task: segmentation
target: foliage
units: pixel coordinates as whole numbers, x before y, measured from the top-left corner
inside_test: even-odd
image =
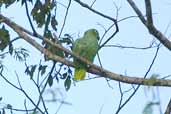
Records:
[[[32,10],[31,9],[31,14],[33,18],[33,19],[37,24],[38,27],[43,28],[43,26],[45,26],[44,30],[44,34],[43,36],[48,39],[55,43],[62,45],[66,45],[70,46],[71,49],[72,47],[72,39],[67,36],[62,38],[57,38],[57,36],[52,32],[54,31],[50,30],[50,26],[55,31],[57,31],[57,27],[58,23],[56,19],[56,14],[52,14],[52,12],[56,7],[56,2],[47,0],[43,3],[41,3],[43,2],[38,0],[33,2],[32,0],[12,0],[14,1],[8,0],[4,0],[0,2],[1,4],[1,8],[4,4],[6,8],[7,8],[16,2],[21,2],[22,7],[25,3],[27,6],[27,2],[30,3],[34,3],[34,6]],[[0,46],[1,51],[3,51],[8,45],[9,47],[9,51],[10,55],[13,55],[16,60],[22,61],[26,61],[26,58],[29,57],[28,50],[27,50],[23,48],[18,48],[14,49],[13,43],[19,39],[21,38],[14,39],[10,41],[10,39],[9,34],[7,28],[6,30],[4,25],[0,30],[2,44]],[[38,70],[38,71],[41,75],[45,75],[43,74],[47,73],[47,65],[40,65],[34,64],[36,65],[31,65],[26,67],[25,73],[30,76],[30,79],[34,79],[33,78],[35,74],[37,68]],[[50,52],[63,58],[67,58],[70,59],[71,57],[70,55],[62,51],[55,47],[44,41],[43,40],[42,45],[44,45],[44,48],[48,49]],[[70,69],[70,73],[64,72],[60,79],[65,80],[64,82],[64,86],[66,89],[68,91],[71,85],[71,79],[72,79],[70,74],[72,73]],[[55,73],[53,76],[52,72],[49,72],[48,81],[49,86],[52,86],[53,84],[54,77],[58,77],[55,75],[59,75],[59,73]],[[50,61],[52,59],[50,59],[46,56],[44,56],[46,61]],[[67,76],[63,76],[66,74],[67,74]],[[64,65],[60,66],[63,67],[63,66]],[[57,80],[59,79],[57,78],[56,78]]]
[[[9,33],[7,29],[6,30],[4,25],[0,30],[0,50],[2,51],[8,46],[10,41],[10,37]]]
[[[148,102],[144,108],[143,110],[143,114],[153,114],[153,107],[160,104],[158,103],[160,102]]]
[[[130,5],[138,16],[131,16],[120,19],[119,13],[120,9],[114,1],[112,1],[115,7],[116,14],[112,12],[112,15],[105,14],[102,10],[106,10],[100,7],[97,11],[95,6],[97,5],[98,1],[94,0],[90,5],[88,1],[80,0],[71,0],[65,1],[67,5],[64,4],[57,0],[0,0],[0,9],[6,9],[18,4],[23,8],[25,8],[27,21],[24,17],[22,22],[28,21],[31,28],[30,32],[24,26],[23,28],[14,23],[13,17],[3,19],[3,12],[0,11],[0,77],[13,87],[23,93],[27,100],[32,104],[33,108],[28,110],[25,102],[23,111],[30,114],[47,114],[51,107],[47,107],[46,93],[50,87],[51,91],[54,87],[58,87],[58,84],[62,84],[65,91],[69,91],[75,82],[73,79],[73,70],[71,67],[76,67],[72,60],[79,58],[82,64],[79,64],[89,68],[85,71],[98,75],[98,77],[90,78],[93,79],[101,77],[105,77],[107,84],[113,91],[112,80],[116,80],[118,82],[118,88],[116,92],[120,93],[120,97],[118,99],[118,107],[116,110],[116,114],[118,114],[123,107],[130,101],[139,89],[141,85],[147,85],[149,90],[155,86],[171,86],[167,79],[171,75],[161,78],[162,76],[156,73],[152,74],[150,78],[147,78],[157,57],[162,44],[169,50],[171,50],[171,43],[168,38],[157,29],[153,22],[153,14],[150,0],[145,0],[145,13],[140,10],[132,0],[126,0]],[[86,8],[86,9],[100,18],[104,18],[105,23],[96,23],[96,25],[100,26],[100,35],[101,37],[98,44],[99,46],[98,50],[99,52],[97,57],[100,67],[93,64],[84,64],[87,62],[80,58],[87,48],[78,53],[79,49],[74,49],[74,41],[77,37],[65,30],[66,25],[76,24],[76,26],[81,26],[77,22],[73,23],[67,20],[67,17],[72,15],[75,16],[75,12],[69,9],[74,7],[76,2],[79,6],[78,11],[82,8]],[[155,53],[151,63],[144,76],[138,77],[119,74],[106,70],[104,66],[109,64],[102,61],[100,54],[104,52],[103,48],[110,52],[108,57],[111,63],[115,63],[118,58],[119,62],[123,61],[118,57],[117,53],[112,59],[112,53],[115,53],[115,50],[111,50],[111,48],[131,49],[138,50],[155,50]],[[120,22],[131,18],[140,19],[144,26],[154,38],[147,47],[129,46],[125,46],[115,43],[117,39],[110,43],[115,37],[119,37],[115,35],[123,30],[119,31]],[[17,72],[15,72],[18,84],[13,83],[13,81],[8,80],[6,76],[3,76],[7,73],[4,71],[5,67],[3,61],[8,57],[12,57],[18,62],[25,65],[25,71],[20,71],[25,73],[33,85],[28,85],[31,87],[33,86],[38,94],[37,99],[32,99],[20,82],[20,77]],[[17,47],[16,44],[20,39],[23,39],[42,53],[44,57],[36,58],[34,59],[41,62],[31,63],[28,59],[32,53],[32,49],[26,49],[24,45],[21,47]],[[4,114],[8,111],[13,114],[13,111],[17,109],[9,103],[2,103],[3,98],[0,96],[0,105],[3,105],[0,109],[0,114]],[[154,106],[158,106],[160,105],[159,101],[155,102],[152,100],[145,105],[143,112],[143,114],[153,114]],[[59,110],[62,104],[67,104],[64,98],[59,99],[59,95],[57,99],[54,98],[51,102],[56,102],[60,103]],[[122,87],[122,82],[129,84],[132,87],[123,91],[123,87],[128,87],[128,85]],[[64,10],[58,13],[59,3],[64,9]],[[11,29],[19,35],[14,39]],[[85,15],[87,22],[93,18]],[[92,42],[85,41],[88,45],[93,44]],[[132,39],[128,36],[123,41]],[[108,21],[111,22],[109,26],[105,25]],[[59,16],[63,16],[63,20],[61,21]],[[133,53],[133,58],[138,55]],[[55,89],[51,94],[54,96]],[[58,94],[62,95],[60,90]],[[120,38],[119,43],[123,40]],[[75,18],[79,18],[78,14]],[[71,29],[75,31],[75,27]],[[91,57],[87,53],[86,56]],[[129,62],[129,58],[123,57],[126,58]],[[72,52],[73,49],[77,51]],[[89,28],[92,25],[88,25]]]
[[[145,82],[148,86],[150,86],[154,85],[156,81],[159,76],[159,74],[152,74],[152,75],[149,80]]]
[[[6,114],[6,111],[9,110],[10,110],[11,114],[13,113],[12,106],[11,104],[6,104],[2,102],[4,100],[2,99],[4,98],[0,97],[0,104],[4,104],[4,105],[0,110],[0,114]]]

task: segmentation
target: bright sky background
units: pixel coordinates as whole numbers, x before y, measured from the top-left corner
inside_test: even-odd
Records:
[[[120,98],[119,93],[118,82],[114,81],[110,81],[110,83],[114,89],[111,89],[108,85],[105,79],[101,78],[97,79],[79,82],[74,86],[74,83],[68,93],[65,91],[61,81],[58,87],[53,87],[52,89],[57,88],[63,95],[63,99],[73,105],[62,105],[59,114],[112,114],[116,111]],[[147,70],[154,56],[156,49],[142,50],[124,49],[116,48],[112,48],[106,47],[99,52],[103,66],[104,68],[116,73],[126,74],[130,76],[143,76]],[[98,25],[98,22],[107,28],[113,23],[92,13],[86,9],[81,7],[75,2],[73,2],[68,16],[65,28],[63,34],[68,33],[73,35],[74,39],[76,39],[84,33],[84,31],[90,28],[95,28],[99,31],[101,36],[104,32],[103,28]],[[138,18],[133,18],[118,23],[120,32],[108,43],[111,44],[118,44],[128,46],[143,47],[147,47],[153,39],[154,37],[150,35]],[[27,75],[24,74],[25,67],[24,63],[18,62],[14,59],[9,56],[3,62],[6,66],[6,77],[17,85],[17,80],[15,74],[15,70],[18,74],[21,82],[23,86],[31,96],[35,99],[37,98],[35,88]],[[152,2],[155,26],[164,33],[171,19],[171,15],[168,15],[171,7],[171,2],[167,0],[156,0]],[[10,86],[9,87],[1,77],[0,80],[0,97],[3,96],[3,102],[11,104],[15,108],[24,108],[24,97],[22,93],[15,89]],[[129,103],[124,107],[120,113],[123,114],[132,113],[137,114],[141,114],[143,109],[145,105],[151,98],[151,91],[145,95],[144,87],[141,87],[139,90]],[[171,74],[170,66],[171,62],[170,60],[171,54],[166,48],[162,46],[160,50],[156,61],[151,71],[148,76],[154,73],[158,74],[162,77],[166,76]],[[10,18],[17,23],[31,30],[25,15],[25,9],[18,4],[8,7],[8,9],[2,10],[2,14]],[[97,0],[94,6],[94,8],[108,15],[115,17],[116,15],[116,11],[115,6],[111,0]],[[27,63],[31,65],[32,64],[39,64],[40,59],[43,55],[24,41],[20,40],[21,41],[17,41],[15,47],[20,47],[24,46],[24,48],[29,49],[31,53]],[[134,12],[127,2],[126,0],[114,0],[116,5],[119,7],[121,7],[119,11],[118,20],[130,16],[135,16]],[[159,87],[162,110],[164,112],[167,104],[170,98],[170,89],[165,87]],[[58,29],[61,27],[61,20],[63,20],[63,16],[65,15],[63,6],[59,5],[58,7],[57,18],[59,24]],[[50,111],[50,114],[54,114],[60,104],[61,103],[47,103]],[[136,0],[135,1],[140,8],[144,11],[144,1]],[[122,84],[124,90],[128,90],[131,86],[126,84]],[[169,36],[171,33],[171,28],[170,26],[165,36]],[[59,0],[60,3],[66,4],[65,1],[67,0]],[[83,0],[90,4],[92,2],[89,0]],[[16,33],[11,33],[14,35],[11,37],[16,37]],[[99,64],[96,57],[95,64]],[[61,98],[57,90],[57,95]],[[28,105],[29,103],[28,99],[27,101]],[[124,98],[128,97],[126,95]],[[156,112],[158,109],[156,107]]]

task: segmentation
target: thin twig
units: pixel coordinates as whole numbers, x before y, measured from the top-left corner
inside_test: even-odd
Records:
[[[57,114],[61,108],[64,103],[64,99],[60,104],[58,108],[57,109],[55,114]]]
[[[58,1],[55,2],[58,4],[59,4],[65,8],[67,8],[67,6],[62,3]]]
[[[26,98],[24,101],[24,105],[26,112],[25,110],[26,114],[29,114],[28,111],[26,103]]]
[[[164,114],[170,114],[171,112],[171,98],[167,106],[166,110]]]
[[[28,1],[24,0],[25,5],[26,13],[27,16],[31,27],[33,31],[34,36],[38,35],[37,34],[37,33],[34,27],[30,17],[29,14],[27,2]]]
[[[134,49],[143,50],[147,49],[156,48],[158,46],[152,46],[152,45],[145,47],[140,47],[130,46],[116,45],[106,45],[103,47],[115,47],[123,49],[127,48],[128,49]]]
[[[136,93],[140,87],[142,85],[138,85],[135,89],[134,91],[127,99],[124,103],[123,102],[121,106],[120,104],[120,106],[117,110],[115,114],[118,114],[121,110],[131,99]],[[147,71],[144,76],[144,78],[146,78],[150,71],[152,67],[153,66],[158,54],[160,48],[160,44],[159,44],[156,50],[155,54],[151,63]]]
[[[120,109],[122,102],[123,98],[123,94],[121,84],[121,82],[118,82],[119,84],[120,97],[119,106],[118,104],[118,109]]]
[[[79,0],[73,0],[75,1],[81,5],[81,6],[86,8],[95,13],[101,16],[114,22],[117,22],[117,20],[116,20],[112,17],[106,15],[92,8],[88,5],[87,4],[82,2]]]
[[[111,25],[106,29],[101,25],[104,28],[104,31],[105,31],[104,34],[102,36],[99,42],[99,45],[101,45],[103,39],[104,39],[105,36],[110,30],[114,26],[114,24]],[[99,46],[102,47],[102,46]],[[99,24],[100,25],[100,24]],[[103,47],[104,47],[104,46]]]
[[[79,0],[73,0],[75,1],[81,5],[81,6],[86,8],[93,12],[94,13],[98,15],[102,16],[102,17],[112,21],[114,23],[115,27],[115,32],[113,32],[113,34],[102,44],[99,48],[99,50],[111,40],[119,31],[119,26],[118,28],[117,20],[112,17],[111,17],[100,12],[90,7],[90,6],[85,3],[84,3]]]
[[[67,18],[70,6],[71,6],[71,0],[69,0],[68,7],[67,7],[65,15],[63,24],[60,32],[59,37],[60,37],[63,31]]]
[[[94,0],[90,6],[92,8],[96,1],[97,0]]]
[[[147,22],[139,9],[136,5],[132,0],[127,0],[128,2],[134,10],[139,17],[139,18],[141,21],[147,28],[150,34],[151,34],[156,38],[166,47],[167,47],[167,49],[171,51],[171,43],[167,37],[166,39],[166,36],[155,27],[152,23],[152,16],[150,16],[152,11],[151,12],[151,8],[146,10],[149,10],[147,11],[149,16],[150,17],[147,17],[149,22]],[[149,1],[147,2],[147,0],[146,1],[147,3],[148,5],[152,3],[149,3]],[[151,25],[148,25],[149,24]]]
[[[44,113],[34,102],[28,95],[24,90],[18,87],[9,81],[6,77],[1,74],[3,73],[0,73],[0,76],[10,85],[16,89],[21,91],[22,92],[23,92],[27,99],[28,98],[30,101],[36,108],[37,109],[43,114]]]

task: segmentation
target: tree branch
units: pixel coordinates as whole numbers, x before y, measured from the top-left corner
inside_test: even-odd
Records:
[[[101,16],[114,22],[116,22],[118,21],[113,18],[104,14],[100,12],[95,10],[87,4],[82,2],[79,0],[73,0],[78,3],[83,7],[84,7],[97,14]]]
[[[163,114],[170,114],[171,112],[171,98],[166,109],[165,113]]]
[[[29,100],[35,107],[37,109],[43,114],[43,112],[34,102],[26,92],[21,88],[21,85],[19,85],[20,87],[18,87],[8,80],[2,73],[2,72],[1,70],[0,75],[8,84],[9,84],[16,89],[22,92],[23,92],[23,94],[28,98],[26,99],[30,99]]]
[[[66,21],[68,15],[69,9],[71,5],[71,0],[69,0],[68,7],[67,6],[64,19],[61,30],[59,34],[59,38],[60,37],[63,31]]]
[[[117,20],[112,17],[111,17],[100,12],[94,9],[90,6],[85,3],[84,3],[79,0],[73,0],[78,3],[83,7],[87,8],[88,9],[94,13],[101,16],[102,17],[112,21],[114,23],[116,30],[115,28],[115,32],[113,32],[113,34],[99,47],[99,50],[111,40],[116,34],[117,33],[119,32],[119,28],[117,22]]]
[[[27,17],[29,21],[31,27],[35,36],[36,36],[37,33],[34,27],[30,17],[29,14],[27,2],[26,0],[24,0],[24,1],[26,12]]]
[[[146,21],[143,15],[139,9],[136,5],[132,0],[127,0],[127,1],[131,6],[134,10],[140,19],[143,24],[146,25]]]
[[[147,18],[147,22],[141,12],[134,2],[131,0],[127,0],[127,1],[134,10],[139,17],[139,18],[144,25],[146,26],[149,31],[150,35],[151,34],[156,38],[167,48],[171,51],[171,42],[163,35],[165,34],[163,34],[156,28],[155,27],[153,24],[152,17],[151,4],[149,0],[146,0],[146,12],[148,17]]]
[[[105,69],[102,68],[96,65],[95,65],[87,60],[74,53],[69,50],[58,44],[55,44],[51,41],[46,38],[45,38],[38,34],[37,36],[38,38],[43,40],[47,42],[53,46],[54,46],[59,49],[75,57],[84,63],[90,66],[88,70],[88,72],[90,72],[94,74],[98,75],[102,77],[109,78],[113,80],[119,81],[125,83],[131,84],[144,85],[149,85],[149,83],[150,79],[138,78],[139,76],[136,77],[132,76],[131,77],[120,74],[114,73]],[[39,44],[34,40],[27,35],[26,33],[28,31],[24,29],[18,25],[10,20],[9,18],[5,17],[1,14],[0,15],[0,19],[2,19],[4,23],[5,23],[10,27],[16,32],[18,33],[18,35],[29,43],[41,52],[43,53],[51,59],[57,61],[58,61],[66,65],[73,67],[75,67],[75,65],[70,61],[58,56],[53,54],[47,50],[45,49]],[[150,86],[167,86],[171,87],[171,80],[160,79],[156,79],[152,85]],[[31,32],[28,32],[28,34],[34,36]],[[27,31],[25,32],[23,31]]]
[[[152,11],[151,5],[151,1],[149,0],[145,0],[146,11],[147,21],[147,26],[149,26],[149,27],[153,25]]]

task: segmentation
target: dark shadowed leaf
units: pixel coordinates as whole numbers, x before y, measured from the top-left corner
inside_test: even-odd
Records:
[[[2,97],[0,97],[0,101],[2,101]]]
[[[51,21],[51,25],[54,30],[57,31],[57,27],[58,23],[56,19],[55,20],[55,16],[52,16]]]
[[[66,90],[68,91],[70,89],[71,85],[71,80],[69,76],[68,76],[65,81],[64,84]]]
[[[69,38],[63,38],[61,41],[61,43],[66,43],[67,45],[72,44],[72,40]]]
[[[31,113],[29,114],[39,114],[39,112],[37,111],[35,111]]]
[[[17,60],[21,61],[25,61],[28,56],[29,58],[29,55],[28,50],[27,50],[23,48],[18,48],[14,49],[14,58]]]
[[[9,51],[10,55],[12,55],[14,50],[12,43],[10,43],[9,46]]]
[[[8,45],[10,41],[10,37],[9,32],[7,29],[5,29],[4,25],[0,30],[0,50],[3,51]]]
[[[37,66],[38,65],[30,65],[32,66],[28,66],[25,71],[26,74],[30,76],[30,79],[33,79],[33,77],[35,70]]]
[[[53,85],[53,77],[50,75],[48,78],[48,83],[50,87]]]
[[[2,114],[6,114],[5,109],[2,109]]]
[[[7,108],[10,109],[12,109],[12,105],[11,104],[7,104]]]
[[[0,4],[5,4],[5,8],[7,8],[15,2],[17,0],[0,0]]]
[[[47,65],[40,65],[39,67],[39,71],[41,74],[42,76],[46,71]]]
[[[34,2],[31,0],[22,0],[21,2],[21,6],[22,5],[26,2],[28,1],[32,3]]]

